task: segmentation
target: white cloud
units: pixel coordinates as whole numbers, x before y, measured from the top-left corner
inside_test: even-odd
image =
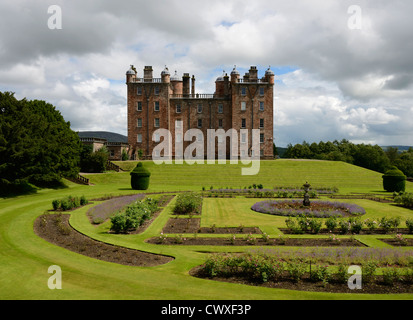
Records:
[[[125,72],[133,63],[141,74],[144,65],[153,65],[155,74],[160,74],[166,63],[172,72],[195,74],[198,92],[213,92],[215,79],[225,68],[228,73],[235,63],[239,69],[251,66],[292,66],[298,70],[280,76],[275,87],[275,142],[281,145],[306,141],[345,139],[391,144],[411,143],[408,138],[413,135],[413,129],[409,120],[412,110],[413,65],[410,60],[413,47],[411,39],[413,2],[404,1],[392,2],[378,0],[373,2],[362,0],[358,2],[363,14],[362,30],[350,30],[347,26],[349,1],[299,0],[294,2],[269,0],[247,1],[196,1],[182,0],[160,1],[67,1],[57,0],[52,3],[62,6],[63,30],[48,30],[47,25],[49,1],[6,0],[0,3],[0,90],[15,91],[18,98],[43,99],[55,104],[75,130],[98,129],[126,133],[126,99]]]

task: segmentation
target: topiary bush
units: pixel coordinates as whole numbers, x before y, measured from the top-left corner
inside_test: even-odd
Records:
[[[386,171],[384,175],[382,176],[383,180],[383,186],[386,191],[391,192],[398,192],[405,191],[406,181],[406,176],[398,168],[393,166],[390,170]]]
[[[130,174],[131,176],[131,185],[132,189],[137,190],[147,190],[149,186],[149,181],[151,173],[145,168],[144,168],[142,163],[140,162],[139,162],[136,167],[132,170]]]

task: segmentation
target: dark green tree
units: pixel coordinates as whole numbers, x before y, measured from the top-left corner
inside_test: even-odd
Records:
[[[94,152],[91,145],[84,145],[82,149],[80,160],[80,168],[81,172],[92,173],[101,173],[106,170],[107,162],[109,155],[107,148],[103,147],[98,150]]]
[[[51,104],[38,100],[29,101],[25,99],[17,100],[11,92],[0,93],[0,175],[3,184],[12,183],[16,181],[25,181],[41,187],[55,186],[61,183],[61,177],[74,177],[79,171],[78,165],[81,143],[78,136],[70,127],[70,122],[66,122],[58,110]]]

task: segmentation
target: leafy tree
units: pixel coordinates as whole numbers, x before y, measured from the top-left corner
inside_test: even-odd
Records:
[[[77,175],[79,171],[78,165],[81,143],[77,134],[70,129],[70,122],[66,122],[58,110],[51,104],[38,100],[29,101],[25,99],[17,100],[11,92],[0,93],[0,175],[3,185],[22,181],[29,182],[35,185],[45,187],[61,184],[61,178],[65,176],[70,177]]]
[[[94,152],[91,145],[84,145],[82,149],[80,160],[80,168],[82,172],[93,173],[100,173],[105,171],[109,154],[108,150],[105,146]]]

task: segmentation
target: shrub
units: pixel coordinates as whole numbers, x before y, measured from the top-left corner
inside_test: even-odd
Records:
[[[291,260],[293,261],[288,261],[287,264],[286,268],[289,274],[293,281],[297,282],[301,280],[302,276],[305,274],[307,266],[307,264],[301,261],[297,260]]]
[[[291,232],[295,234],[299,234],[303,233],[303,231],[301,227],[296,221],[296,220],[290,217],[285,220],[285,222],[287,227]]]
[[[322,221],[316,218],[314,218],[310,220],[310,228],[311,232],[315,234],[319,233],[320,230],[322,226]]]
[[[53,200],[52,202],[53,210],[55,210],[55,211],[59,209],[60,205],[60,200]]]
[[[406,225],[409,231],[409,233],[413,233],[413,219],[409,218],[408,218],[405,223],[406,223]]]
[[[314,269],[312,271],[310,275],[310,279],[315,282],[317,282],[321,281],[325,284],[329,282],[331,278],[331,273],[327,266],[323,265],[316,265]]]
[[[130,174],[131,176],[131,185],[132,189],[137,190],[147,190],[149,186],[150,172],[146,169],[144,168],[142,163],[140,162],[139,162],[136,167],[132,170]]]
[[[369,260],[363,265],[362,270],[362,281],[368,283],[373,281],[374,279],[374,274],[377,268],[377,264],[375,261]]]
[[[373,219],[369,219],[369,218],[365,220],[364,223],[366,226],[371,232],[375,230],[379,224],[376,220]]]
[[[175,205],[172,211],[176,214],[180,214],[199,213],[200,211],[201,206],[202,202],[202,198],[199,194],[192,192],[188,192],[186,193],[182,193],[177,196]]]
[[[392,220],[386,217],[382,217],[379,224],[382,229],[387,233],[388,232],[392,229],[393,225]]]
[[[52,206],[55,211],[60,209],[63,211],[70,210],[86,204],[88,203],[88,201],[84,196],[80,197],[82,198],[69,196],[67,197],[59,200],[57,199],[52,201]]]
[[[362,229],[363,223],[360,218],[349,218],[348,220],[350,227],[350,232],[352,233],[359,234]]]
[[[327,218],[325,222],[326,228],[329,230],[327,231],[333,232],[335,228],[336,228],[338,224],[337,219],[335,216],[330,216],[332,217]]]
[[[346,234],[350,229],[350,225],[348,221],[349,220],[343,219],[341,221],[340,219],[339,225],[340,231],[342,234]]]
[[[142,201],[139,200],[134,203],[130,205],[122,212],[117,213],[111,217],[111,230],[117,233],[123,233],[136,229],[143,224],[144,221],[148,220],[157,209],[157,201],[150,198],[148,198]]]
[[[399,271],[397,268],[389,267],[382,269],[383,277],[383,282],[387,285],[393,285],[395,281],[399,281],[401,278]]]
[[[408,192],[397,195],[394,199],[394,201],[398,204],[403,206],[407,208],[413,208],[413,193],[406,193]]]
[[[391,192],[396,192],[405,191],[406,180],[406,176],[397,167],[393,166],[390,170],[386,171],[384,175],[382,176],[383,180],[383,186],[386,191]]]

